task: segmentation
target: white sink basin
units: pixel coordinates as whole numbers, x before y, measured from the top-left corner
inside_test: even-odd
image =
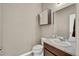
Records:
[[[51,42],[57,45],[62,46],[68,47],[71,46],[71,45],[72,44],[67,41],[62,41],[59,39],[50,39]]]

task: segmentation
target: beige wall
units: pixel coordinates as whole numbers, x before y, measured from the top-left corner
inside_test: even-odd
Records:
[[[34,45],[38,43],[39,43],[40,39],[40,31],[38,23],[38,20],[36,16],[37,16],[37,15],[41,10],[41,4],[3,4],[3,49],[4,55],[19,55],[23,53],[25,53],[29,51],[30,51],[33,46]]]
[[[69,37],[69,15],[72,14],[76,14],[76,6],[75,5],[71,5],[71,6],[65,8],[57,11],[53,13],[56,14],[53,16],[55,16],[54,20],[55,18],[55,32],[56,34],[64,37],[67,38]]]
[[[2,4],[0,4],[0,49],[3,49],[2,48]],[[1,50],[0,51],[0,56],[1,54]]]
[[[76,26],[76,31],[77,43],[77,50],[76,50],[78,57],[79,55],[79,4],[76,5],[77,9],[77,15]]]

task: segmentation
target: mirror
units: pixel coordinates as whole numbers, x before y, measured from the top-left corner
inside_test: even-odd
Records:
[[[75,37],[75,28],[76,16],[75,14],[71,14],[70,16],[69,14],[69,37]]]
[[[47,9],[49,10],[46,10],[44,11],[39,14],[40,18],[40,23],[39,21],[40,25],[44,25],[51,24],[51,10]]]
[[[75,5],[70,5],[72,6],[69,6],[65,8],[58,10],[59,11],[54,11],[54,31],[52,32],[54,32],[56,36],[61,36],[65,38],[63,39],[69,39],[69,37],[73,37],[74,38],[75,37],[75,33],[76,27],[75,29],[75,24],[74,24],[76,20],[76,12]],[[53,17],[53,16],[52,15],[52,17]]]

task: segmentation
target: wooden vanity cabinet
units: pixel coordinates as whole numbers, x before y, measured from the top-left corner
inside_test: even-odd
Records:
[[[69,54],[55,47],[48,44],[44,42],[44,56],[71,56],[71,54]]]

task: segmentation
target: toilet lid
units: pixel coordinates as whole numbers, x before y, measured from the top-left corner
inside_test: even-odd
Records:
[[[36,45],[32,48],[36,50],[37,49],[42,49],[43,48],[42,45]]]

